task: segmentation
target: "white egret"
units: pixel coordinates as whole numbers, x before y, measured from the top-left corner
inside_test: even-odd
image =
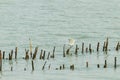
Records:
[[[75,43],[75,40],[71,38],[72,39],[68,39],[69,41],[70,48],[72,48]]]

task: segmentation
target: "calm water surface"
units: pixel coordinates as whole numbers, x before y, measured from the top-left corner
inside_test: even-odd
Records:
[[[0,49],[6,51],[6,58],[12,48],[13,50],[17,45],[18,47],[18,57],[19,59],[17,61],[13,60],[12,64],[9,65],[9,61],[5,60],[3,62],[3,71],[1,76],[0,74],[0,80],[8,80],[6,79],[13,80],[15,79],[20,80],[31,80],[35,79],[36,80],[40,79],[45,80],[56,80],[54,79],[63,80],[99,80],[118,80],[120,79],[119,75],[120,71],[119,63],[120,65],[120,56],[119,52],[114,51],[114,48],[117,42],[120,41],[120,0],[28,0],[0,0]],[[87,47],[89,43],[92,43],[92,46],[95,50],[98,40],[103,46],[103,41],[105,41],[106,37],[108,37],[110,42],[109,47],[112,51],[109,52],[108,55],[104,55],[102,51],[98,56],[95,51],[94,54],[90,55],[89,54],[76,56],[64,58],[62,56],[62,48],[64,44],[68,44],[68,39],[72,38],[76,40],[75,44],[78,44],[81,49],[81,45],[83,41]],[[21,58],[24,57],[25,53],[24,48],[29,49],[29,38],[31,38],[33,46],[33,48],[37,46],[39,47],[39,54],[41,49],[45,49],[48,52],[52,52],[53,48],[53,46],[56,46],[56,58],[55,60],[51,59],[50,61],[47,61],[46,67],[50,64],[52,65],[51,70],[47,70],[47,68],[43,71],[41,70],[43,65],[45,61],[41,61],[38,59],[35,60],[35,71],[31,73],[31,61],[26,62]],[[114,56],[117,56],[118,62],[118,67],[115,71],[113,67],[114,60]],[[59,65],[66,64],[66,70],[58,71],[60,70],[55,70],[55,68],[61,66]],[[110,66],[106,69],[102,69],[104,62],[105,59],[107,59]],[[70,64],[75,64],[75,70],[73,71],[69,70],[69,65],[72,65]],[[91,64],[89,68],[86,69],[85,64],[86,60],[87,61]],[[101,68],[99,70],[96,66],[97,62],[101,64]],[[11,73],[10,68],[12,66],[13,66],[13,70]],[[24,68],[28,69],[26,70],[28,71],[24,71]],[[81,53],[80,51],[79,49],[79,53]]]

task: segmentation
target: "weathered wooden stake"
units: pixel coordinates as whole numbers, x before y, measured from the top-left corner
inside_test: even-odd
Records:
[[[115,57],[114,60],[115,61],[114,64],[114,68],[118,67],[117,66],[117,57]]]
[[[88,62],[86,62],[86,66],[88,69]]]
[[[105,51],[108,51],[108,38],[107,38],[105,47]]]
[[[79,47],[78,49],[78,45],[76,45],[75,52],[76,56],[78,52]]]
[[[42,68],[43,71],[47,62],[46,60]]]
[[[50,70],[51,64],[49,64],[48,70]]]
[[[34,71],[34,63],[32,59],[32,71]]]
[[[92,52],[91,45],[90,43],[89,45],[89,52],[91,53]]]
[[[3,59],[5,59],[5,51],[3,51]]]
[[[30,53],[31,59],[32,57],[32,42],[30,38],[29,37],[29,41]]]
[[[47,58],[49,60],[50,53],[49,51]]]
[[[63,50],[63,57],[65,57],[65,45],[64,43]]]
[[[28,60],[29,59],[29,55],[28,54],[29,50],[26,51],[25,49],[26,55],[25,56],[25,60]]]
[[[86,53],[88,53],[88,48],[86,48]]]
[[[41,60],[42,58],[43,50],[41,50],[40,57]]]
[[[97,53],[99,50],[99,45],[100,43],[98,41],[97,48]]]
[[[56,47],[54,45],[53,53],[53,57],[54,59],[55,55],[54,52],[55,54],[55,49]]]
[[[13,67],[11,65],[11,71],[13,71]]]
[[[118,42],[116,47],[116,51],[120,50],[119,49],[119,42]]]
[[[62,70],[62,66],[60,66],[60,70]]]
[[[82,55],[84,52],[84,43],[82,43]]]
[[[107,60],[105,60],[104,68],[107,68]]]
[[[69,53],[70,49],[68,48],[66,52],[67,55],[69,55]]]
[[[2,71],[2,54],[0,49],[0,71]]]
[[[63,63],[63,69],[65,69],[65,65]]]
[[[17,59],[17,54],[18,48],[16,46],[15,51],[15,59]]]
[[[103,47],[103,51],[105,51],[105,47],[106,43],[104,41]]]
[[[42,59],[45,60],[45,51],[44,51]]]
[[[100,66],[101,65],[97,64],[97,68],[100,68]]]
[[[35,59],[38,51],[38,47],[36,47],[34,52],[32,60],[33,59]]]
[[[70,66],[70,70],[74,70],[74,64],[73,64],[71,65]]]

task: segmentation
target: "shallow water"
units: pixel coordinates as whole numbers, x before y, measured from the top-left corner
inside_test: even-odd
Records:
[[[80,79],[89,80],[111,80],[115,79],[116,80],[120,78],[118,73],[120,72],[119,67],[120,62],[119,59],[119,54],[120,52],[116,52],[114,47],[115,47],[118,41],[120,41],[120,17],[120,13],[119,8],[120,10],[119,0],[63,0],[28,0],[0,0],[0,48],[2,51],[6,50],[6,57],[8,56],[9,52],[17,46],[18,48],[18,58],[16,62],[14,59],[11,65],[8,60],[3,60],[3,71],[1,76],[0,74],[0,79],[3,80],[8,80],[6,79],[13,80],[13,79],[26,80],[40,79],[51,80],[56,79],[60,80],[62,79],[71,80],[75,79],[76,80]],[[37,45],[39,48],[39,50],[37,58],[35,61],[35,71],[31,73],[31,59],[27,62],[21,58],[25,56],[25,48],[29,50],[29,38],[31,38],[34,49]],[[77,43],[80,49],[78,53],[80,54],[76,57],[73,53],[74,53],[75,44],[70,52],[74,55],[73,56],[69,56],[65,58],[62,57],[63,49],[63,45],[66,44],[67,46],[69,38],[71,38],[75,39],[75,43],[76,45]],[[42,61],[38,59],[39,58],[39,54],[41,49],[45,49],[47,53],[48,51],[52,52],[54,46],[56,46],[55,56],[55,60],[51,59],[47,62],[46,67],[44,71],[41,70],[43,65],[45,61]],[[96,51],[94,51],[92,55],[87,54],[83,55],[81,53],[81,48],[82,42],[84,42],[86,47],[87,47],[89,43],[91,43],[94,50],[96,49],[97,42],[100,42],[100,51],[98,55]],[[107,55],[104,55],[102,51],[103,42],[106,40],[106,37],[110,38],[109,39],[109,49],[111,49],[111,51],[109,51]],[[66,64],[66,69],[64,70],[55,70],[55,68],[61,66],[59,65]],[[117,56],[117,60],[118,68],[115,70],[113,66],[115,56]],[[106,60],[107,58],[109,65],[108,63],[108,68],[104,69],[103,67],[105,58]],[[72,64],[75,64],[75,70],[73,71],[69,70],[69,66]],[[89,63],[89,68],[85,68],[85,64],[87,60]],[[100,70],[96,67],[98,63],[101,65]],[[49,64],[51,64],[51,69],[47,71]],[[13,66],[13,70],[11,73],[10,68],[12,66]],[[28,70],[24,71],[24,69],[25,68]]]

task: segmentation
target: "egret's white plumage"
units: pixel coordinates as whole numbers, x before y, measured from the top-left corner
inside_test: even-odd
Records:
[[[74,45],[75,41],[74,39],[69,39],[69,45],[72,46]]]

